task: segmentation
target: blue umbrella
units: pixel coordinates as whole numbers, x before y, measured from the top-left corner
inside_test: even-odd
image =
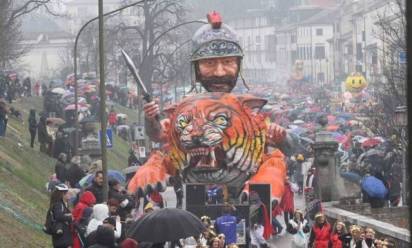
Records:
[[[116,180],[121,183],[125,183],[126,181],[126,180],[125,176],[121,172],[114,170],[108,170],[108,179],[111,180]],[[79,181],[79,185],[82,187],[85,187],[91,184],[93,180],[95,175],[93,174],[88,174]]]
[[[338,117],[336,118],[348,120],[352,119],[353,115],[354,114],[348,113],[340,113],[336,115]]]
[[[354,172],[344,172],[340,173],[341,177],[351,182],[355,183],[359,183],[361,181],[362,177],[358,174]]]
[[[307,129],[299,127],[297,127],[290,130],[290,131],[295,134],[299,136],[304,133],[307,132]]]
[[[386,196],[388,192],[388,190],[385,186],[383,182],[377,178],[373,176],[365,176],[362,181],[361,184],[361,188],[367,193],[369,197],[384,199]]]

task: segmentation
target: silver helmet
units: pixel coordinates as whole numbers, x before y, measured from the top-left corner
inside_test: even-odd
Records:
[[[195,81],[199,81],[200,77],[197,67],[197,61],[204,59],[228,57],[239,57],[239,69],[243,55],[243,51],[240,45],[235,31],[229,26],[223,23],[220,14],[214,11],[207,15],[208,23],[200,27],[195,33],[192,38],[192,53],[191,58],[192,68],[192,72],[194,72],[194,77]],[[193,88],[195,82],[193,82]]]

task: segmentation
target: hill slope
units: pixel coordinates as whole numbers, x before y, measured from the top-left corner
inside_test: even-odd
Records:
[[[39,152],[39,147],[37,143],[34,148],[30,148],[29,141],[29,136],[27,124],[28,113],[31,108],[36,109],[39,113],[42,108],[42,98],[38,97],[20,99],[19,101],[11,105],[23,112],[23,118],[24,122],[11,118],[9,120],[6,137],[0,139],[0,247],[51,247],[50,236],[44,234],[41,230],[48,204],[49,199],[45,187],[48,177],[53,173],[54,169],[55,160]],[[115,169],[120,169],[127,166],[127,161],[129,145],[124,141],[115,136],[113,149],[108,150],[108,163],[110,168]],[[136,115],[130,118],[137,119]],[[131,111],[129,115],[134,114]]]

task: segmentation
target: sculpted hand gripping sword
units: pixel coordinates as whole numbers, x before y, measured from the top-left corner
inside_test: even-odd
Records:
[[[133,77],[137,83],[138,87],[142,91],[143,97],[144,100],[148,103],[152,101],[153,99],[151,95],[149,93],[145,85],[142,81],[132,60],[128,55],[122,48],[121,51],[122,55],[125,60],[126,64],[133,76]],[[157,120],[159,120],[159,115],[158,115],[154,118]]]

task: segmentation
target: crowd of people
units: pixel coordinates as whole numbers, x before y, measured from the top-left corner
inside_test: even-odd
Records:
[[[109,182],[109,193],[107,199],[104,199],[103,192],[103,173],[100,169],[94,173],[92,182],[81,187],[78,179],[70,178],[70,172],[65,171],[61,164],[56,164],[56,174],[57,178],[52,181],[49,187],[51,192],[49,213],[53,221],[48,226],[46,220],[45,230],[50,229],[47,233],[51,235],[54,247],[71,247],[75,248],[92,247],[154,247],[153,244],[143,243],[138,246],[136,241],[126,237],[127,230],[130,224],[145,214],[160,208],[164,207],[162,196],[158,192],[154,192],[144,197],[143,206],[139,208],[140,204],[140,198],[127,192],[119,181],[112,179]],[[67,178],[64,177],[67,172]]]

